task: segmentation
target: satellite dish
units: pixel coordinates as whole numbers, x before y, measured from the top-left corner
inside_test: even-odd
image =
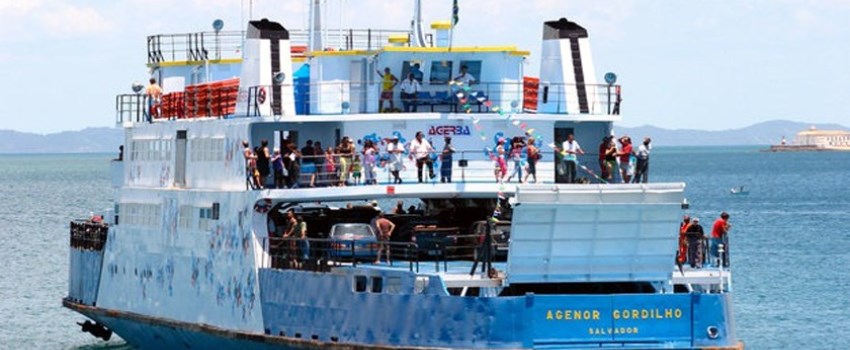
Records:
[[[224,21],[220,19],[217,19],[213,21],[212,26],[215,32],[218,33],[222,30],[224,25]]]
[[[609,72],[604,75],[604,79],[608,85],[614,85],[616,82],[617,78],[616,74],[612,72]]]
[[[138,82],[133,82],[131,86],[133,92],[137,93],[137,94],[141,92],[143,90],[144,86]]]
[[[273,76],[273,80],[276,85],[279,85],[283,83],[286,77],[285,73],[281,72],[275,72]]]

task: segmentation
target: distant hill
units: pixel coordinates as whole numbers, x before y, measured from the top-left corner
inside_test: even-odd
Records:
[[[0,153],[82,153],[117,152],[118,146],[122,144],[124,136],[122,129],[101,127],[99,128],[88,128],[77,131],[68,131],[43,135],[34,133],[27,133],[8,130],[0,130]]]
[[[745,128],[716,131],[711,131],[684,129],[666,129],[653,126],[627,127],[615,125],[616,135],[629,135],[636,140],[648,135],[653,139],[653,143],[658,146],[690,146],[761,145],[778,144],[784,135],[790,143],[797,132],[807,129],[814,125],[819,130],[850,130],[850,128],[836,124],[816,124],[778,120],[759,123]],[[124,136],[122,129],[102,127],[98,128],[88,128],[78,131],[69,131],[44,135],[6,130],[0,130],[0,153],[83,153],[116,152],[118,146],[122,144]]]
[[[683,129],[667,129],[650,126],[643,126],[630,128],[615,125],[614,129],[617,135],[630,135],[634,141],[645,136],[651,137],[655,146],[681,146],[696,145],[700,146],[725,145],[765,145],[778,144],[783,136],[790,142],[798,132],[808,129],[813,126],[820,130],[850,130],[850,128],[836,124],[817,124],[780,120],[759,123],[745,128],[714,131]]]

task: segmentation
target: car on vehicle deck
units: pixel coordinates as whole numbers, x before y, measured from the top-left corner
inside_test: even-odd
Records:
[[[378,250],[378,239],[371,225],[363,223],[340,223],[332,226],[329,235],[331,252],[330,255],[336,259],[347,260],[365,260],[372,261],[376,259]]]

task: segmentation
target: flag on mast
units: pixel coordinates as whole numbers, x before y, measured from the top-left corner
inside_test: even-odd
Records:
[[[458,0],[453,0],[453,17],[452,26],[456,25],[459,21],[459,9]]]

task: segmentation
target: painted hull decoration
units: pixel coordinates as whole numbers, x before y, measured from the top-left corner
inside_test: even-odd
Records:
[[[149,36],[148,64],[161,91],[117,96],[117,124],[125,129],[125,153],[111,164],[115,209],[71,224],[69,291],[62,305],[85,316],[82,329],[105,340],[115,334],[138,348],[345,349],[487,348],[500,349],[631,347],[741,349],[734,327],[729,268],[673,266],[679,223],[684,201],[684,183],[626,184],[596,177],[596,154],[568,155],[562,151],[569,134],[588,149],[613,131],[613,123],[620,120],[620,86],[597,84],[587,29],[565,19],[545,22],[540,75],[523,77],[522,65],[529,53],[512,47],[447,47],[450,24],[435,21],[436,47],[421,39],[409,44],[410,33],[423,33],[418,14],[414,31],[345,30],[352,38],[338,42],[321,33],[321,12],[314,2],[312,33],[294,33],[272,20],[250,21],[246,32],[218,32],[216,42],[204,42],[203,36]],[[158,43],[184,40],[190,49],[173,51]],[[228,50],[223,43],[240,42],[239,50]],[[409,81],[393,88],[393,75]]]

